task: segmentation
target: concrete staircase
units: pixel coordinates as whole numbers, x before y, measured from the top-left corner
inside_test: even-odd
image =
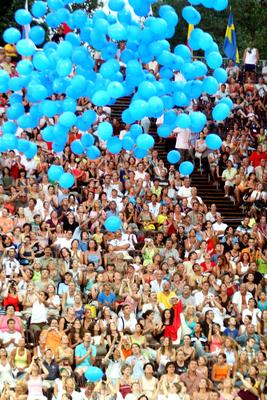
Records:
[[[213,185],[208,176],[206,176],[204,172],[194,171],[191,177],[193,186],[197,187],[198,194],[203,200],[205,204],[209,207],[212,203],[216,204],[218,212],[222,214],[225,223],[235,228],[239,225],[243,217],[242,214],[242,210],[231,202],[229,198],[225,198],[222,190]],[[154,136],[155,142],[155,148],[158,152],[159,158],[163,160],[165,165],[169,166],[167,159],[167,152],[175,148],[175,138],[162,139],[161,141],[156,132],[156,127],[155,120],[152,119],[152,122],[150,130],[150,134]],[[129,106],[131,99],[130,97],[125,97],[117,100],[116,104],[112,106],[112,112],[111,116],[121,121],[121,113]]]

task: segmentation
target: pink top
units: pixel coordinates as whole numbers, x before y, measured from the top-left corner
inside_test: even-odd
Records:
[[[21,332],[21,321],[19,317],[14,316],[10,317],[6,316],[2,316],[0,320],[0,331],[5,332],[7,332],[8,331],[7,324],[8,319],[14,319],[15,321],[15,329],[17,332]]]
[[[212,353],[220,351],[222,348],[222,344],[220,339],[215,336],[212,336],[210,346],[210,352]]]
[[[27,381],[28,387],[28,397],[29,399],[33,399],[38,398],[38,399],[43,397],[42,384],[42,380],[41,376],[34,376],[36,377],[30,376],[28,382]]]

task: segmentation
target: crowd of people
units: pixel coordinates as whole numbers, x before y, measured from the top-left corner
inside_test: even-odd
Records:
[[[70,143],[84,134],[74,127],[70,130],[68,143],[62,153],[55,153],[42,137],[42,129],[56,121],[56,117],[41,120],[37,128],[17,131],[18,136],[36,142],[38,154],[31,160],[14,150],[2,154],[0,161],[1,180],[0,187],[0,400],[123,400],[266,400],[267,352],[267,231],[266,216],[267,186],[266,120],[267,74],[256,77],[252,68],[246,68],[247,75],[230,61],[227,69],[228,79],[214,96],[203,95],[184,111],[201,110],[207,115],[208,125],[199,135],[179,127],[172,133],[183,160],[194,159],[195,169],[208,174],[211,182],[244,209],[244,219],[235,227],[227,224],[216,208],[216,204],[205,204],[188,176],[181,176],[175,166],[167,166],[154,148],[143,160],[136,159],[130,151],[124,151],[115,156],[111,155],[97,135],[97,124],[106,120],[112,123],[115,135],[122,138],[131,127],[113,118],[109,108],[94,107],[88,98],[79,98],[77,105],[77,113],[89,108],[97,110],[97,119],[90,131],[101,149],[101,158],[94,161],[72,153]],[[50,182],[46,173],[51,164],[61,165],[75,176],[75,185],[69,190],[60,188],[57,182]],[[235,104],[229,119],[215,126],[211,118],[212,105],[227,95]],[[17,56],[13,45],[0,50],[0,67],[16,77],[15,63]],[[205,137],[216,128],[223,140],[221,150],[211,151],[206,147]],[[105,231],[104,222],[109,216],[119,216],[122,221],[122,229],[114,233]],[[97,383],[86,381],[85,374],[90,365],[99,367],[105,375]],[[0,95],[1,124],[5,121],[10,93]],[[146,118],[139,123],[146,132],[155,124],[159,126],[163,119],[155,121]],[[158,77],[158,64],[153,62],[146,67]],[[54,39],[59,41],[65,35],[62,28]],[[63,100],[65,95],[57,95],[54,99]],[[184,79],[178,72],[174,79]],[[25,97],[23,106],[29,107]]]

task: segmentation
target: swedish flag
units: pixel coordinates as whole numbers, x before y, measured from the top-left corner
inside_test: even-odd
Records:
[[[239,63],[239,55],[236,40],[236,33],[233,18],[232,12],[230,11],[225,37],[224,44],[224,52],[226,56],[230,59],[232,59],[235,63]]]

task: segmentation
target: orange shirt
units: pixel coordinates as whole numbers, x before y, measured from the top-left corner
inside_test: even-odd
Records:
[[[51,349],[54,355],[55,355],[57,349],[61,344],[61,335],[59,331],[53,330],[43,330],[40,335],[40,337],[45,337],[46,339],[46,346]]]
[[[222,381],[228,377],[228,374],[231,368],[232,367],[228,364],[221,365],[217,364],[214,364],[213,367],[214,380],[217,381]]]
[[[12,231],[14,227],[14,221],[9,217],[0,217],[0,228],[1,228],[3,233],[5,234]]]

